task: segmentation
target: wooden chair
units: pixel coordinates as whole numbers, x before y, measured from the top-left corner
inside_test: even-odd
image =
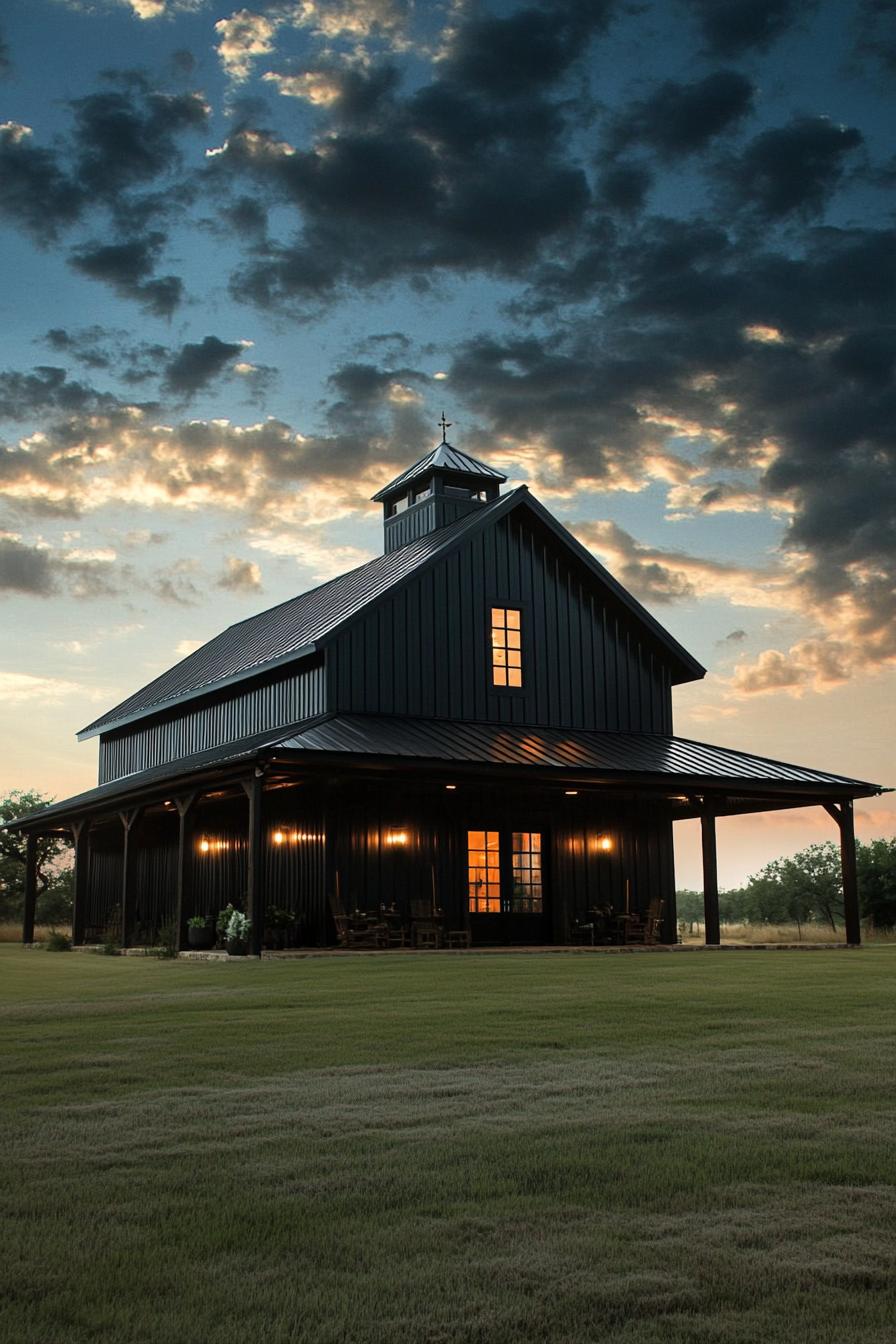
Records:
[[[646,912],[642,915],[638,914],[632,914],[627,917],[624,926],[625,943],[648,945],[654,945],[659,941],[664,903],[661,899],[655,898],[650,901]]]

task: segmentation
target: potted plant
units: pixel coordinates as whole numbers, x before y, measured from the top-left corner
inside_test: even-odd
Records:
[[[212,926],[210,917],[197,915],[190,918],[187,922],[188,945],[193,948],[209,950],[215,943],[215,930]]]
[[[250,919],[239,911],[234,910],[226,926],[226,945],[228,953],[232,955],[245,956],[248,951],[248,945],[252,924]]]
[[[295,924],[295,918],[291,911],[284,908],[270,907],[265,913],[265,923],[266,943],[275,948],[282,949],[286,946],[288,930]]]
[[[217,918],[215,927],[217,936],[217,946],[222,948],[226,945],[227,929],[231,917],[235,912],[235,908],[231,902],[219,912]]]

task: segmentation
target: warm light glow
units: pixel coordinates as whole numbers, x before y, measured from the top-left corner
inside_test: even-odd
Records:
[[[402,846],[407,844],[408,838],[407,832],[403,830],[390,829],[385,836],[385,843],[389,845],[397,845]]]
[[[273,842],[278,845],[282,844],[285,838],[282,830],[277,829],[273,834]]]
[[[492,685],[499,687],[509,687],[518,688],[522,687],[521,615],[520,610],[508,608],[491,608],[491,633]]]
[[[572,790],[566,790],[565,793],[566,796],[578,796],[578,790]]]
[[[210,847],[209,841],[205,838],[202,838],[199,844],[199,848],[201,852],[205,853],[209,851]]]
[[[599,837],[598,846],[603,852],[609,852],[613,846],[611,838],[606,835]]]
[[[455,791],[457,786],[453,784],[446,784],[445,789],[449,791]]]

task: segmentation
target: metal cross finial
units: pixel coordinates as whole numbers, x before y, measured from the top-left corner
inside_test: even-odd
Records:
[[[447,428],[451,426],[453,422],[447,422],[443,411],[441,419],[439,423],[443,431],[442,443],[447,443],[446,433],[447,435]]]

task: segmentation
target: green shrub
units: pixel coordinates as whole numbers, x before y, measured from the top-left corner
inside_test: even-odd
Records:
[[[175,959],[178,955],[178,930],[176,922],[172,921],[162,926],[158,932],[156,955],[161,959]]]
[[[70,937],[64,933],[53,928],[50,932],[44,945],[47,951],[57,952],[72,951],[72,942]]]

